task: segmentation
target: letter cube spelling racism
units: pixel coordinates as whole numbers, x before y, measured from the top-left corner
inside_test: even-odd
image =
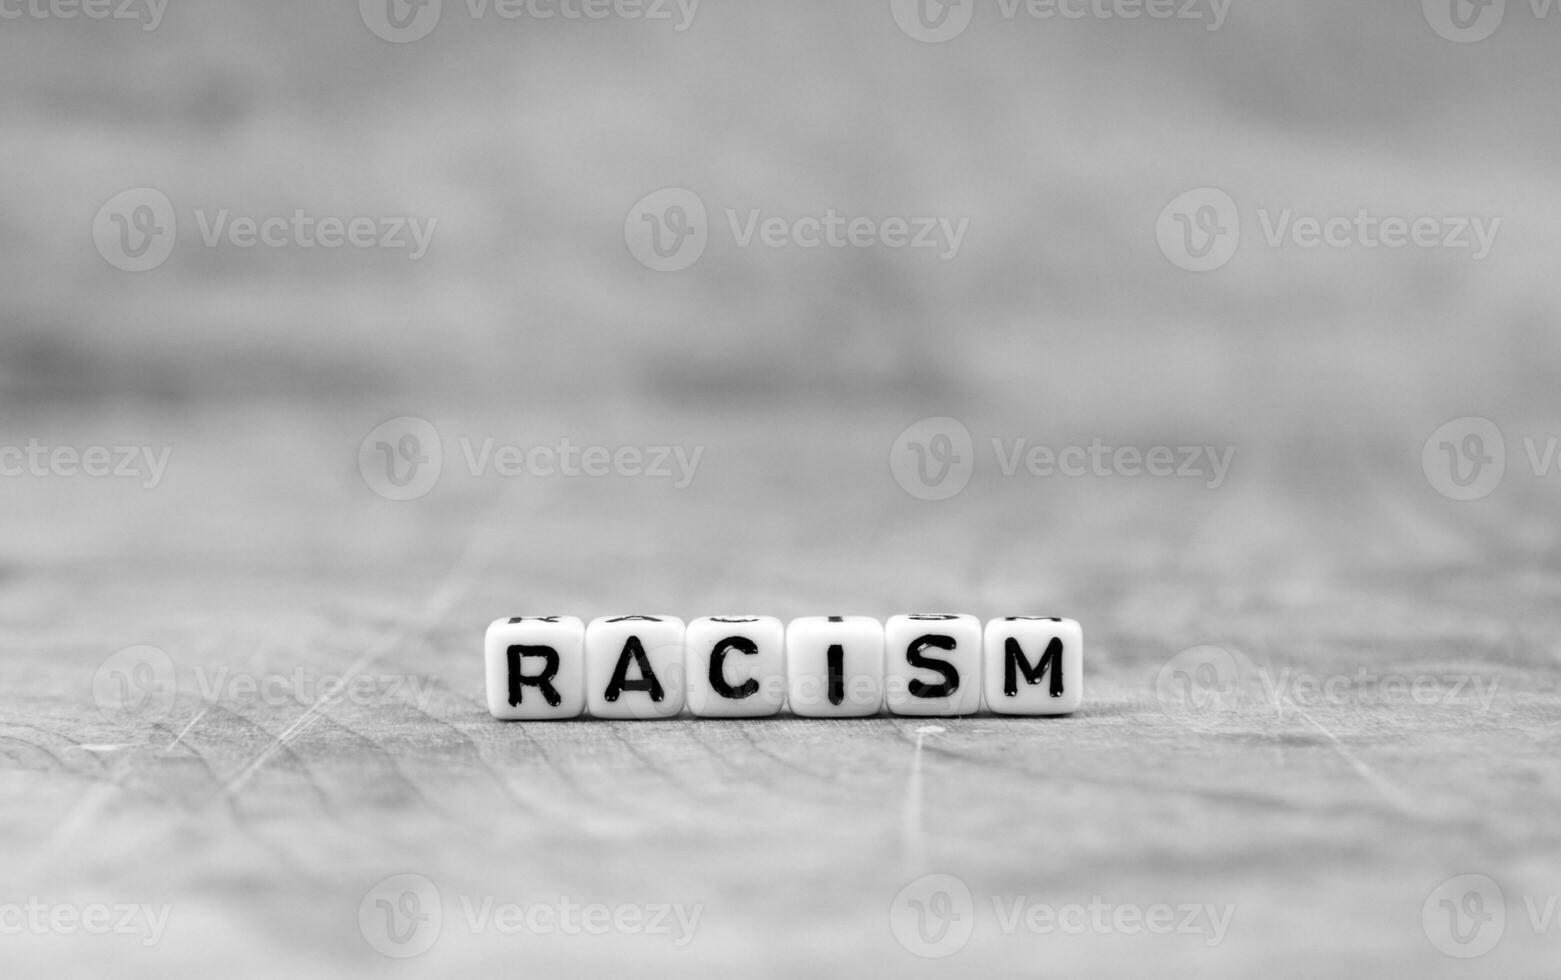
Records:
[[[1007,616],[982,624],[973,615],[925,614],[893,616],[886,622],[859,616],[803,617],[786,625],[771,616],[705,616],[686,624],[677,617],[636,615],[597,618],[587,625],[569,616],[517,617],[492,622],[484,639],[488,706],[494,718],[509,721],[565,720],[587,715],[608,719],[650,720],[677,717],[687,706],[697,718],[772,717],[785,707],[799,717],[842,718],[874,716],[886,708],[890,714],[913,717],[955,717],[987,710],[1001,716],[1059,716],[1078,712],[1083,700],[1083,639],[1081,625],[1070,618]]]
[[[485,638],[485,653],[488,703],[491,714],[499,720],[544,720],[576,718],[585,711],[586,680],[584,650],[585,628],[580,618],[563,616],[501,618],[490,625]]]

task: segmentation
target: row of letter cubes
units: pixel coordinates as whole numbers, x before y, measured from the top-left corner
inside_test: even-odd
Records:
[[[1075,620],[1041,617],[1004,617],[983,624],[971,615],[899,615],[886,622],[859,616],[806,617],[784,624],[774,617],[704,617],[687,623],[669,616],[602,617],[586,625],[573,616],[519,617],[494,621],[484,639],[489,711],[499,720],[573,719],[585,713],[607,719],[655,719],[676,716],[687,706],[697,717],[771,717],[787,705],[795,716],[840,718],[873,716],[886,706],[891,714],[910,716],[956,716],[974,714],[983,707],[1002,715],[1045,716],[1073,714],[1082,701],[1083,638]]]

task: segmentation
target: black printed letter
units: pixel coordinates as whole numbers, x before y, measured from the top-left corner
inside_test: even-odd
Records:
[[[646,691],[653,702],[660,703],[664,698],[664,691],[652,669],[639,637],[631,635],[627,640],[604,694],[605,701],[616,702],[624,691]],[[639,680],[627,680],[627,674],[631,661],[637,666],[641,676]]]
[[[552,683],[552,679],[560,669],[560,659],[556,650],[548,646],[510,645],[507,650],[509,704],[513,707],[522,705],[524,686],[536,686],[550,707],[558,707],[562,698]],[[522,663],[525,657],[541,657],[545,661],[542,672],[531,677],[522,673]]]
[[[1018,695],[1018,675],[1022,672],[1026,684],[1037,684],[1050,669],[1050,682],[1049,695],[1054,698],[1063,696],[1064,684],[1062,660],[1063,646],[1061,639],[1057,637],[1052,638],[1037,664],[1032,667],[1027,660],[1017,639],[1009,637],[1005,644],[1004,694],[1011,697]]]
[[[740,700],[751,696],[759,691],[760,685],[756,679],[750,678],[734,688],[726,681],[723,671],[724,660],[728,651],[733,649],[745,655],[758,655],[757,645],[750,639],[738,636],[732,636],[723,639],[714,646],[711,654],[709,668],[709,681],[712,687],[721,697],[733,700]]]
[[[912,679],[908,685],[908,691],[913,697],[933,699],[951,696],[958,688],[960,679],[958,670],[950,663],[942,659],[925,657],[922,651],[930,647],[945,650],[955,650],[956,642],[950,635],[928,634],[920,637],[909,646],[906,659],[912,667],[930,669],[943,676],[943,683],[935,685],[926,684],[918,679]]]
[[[839,644],[829,646],[827,653],[827,695],[830,705],[839,706],[845,699],[843,662],[844,654],[843,646]]]

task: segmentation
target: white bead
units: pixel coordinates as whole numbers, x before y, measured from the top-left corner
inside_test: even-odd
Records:
[[[887,663],[887,705],[892,714],[907,716],[954,716],[975,714],[981,707],[982,626],[978,618],[970,615],[899,615],[890,618],[885,626]]]
[[[579,717],[585,709],[584,625],[578,617],[557,616],[551,617],[518,617],[494,621],[485,634],[486,685],[489,710],[499,720],[553,720]]]
[[[681,712],[685,703],[684,637],[685,627],[681,619],[668,616],[619,616],[594,619],[585,630],[586,694],[589,713],[598,718],[646,720],[673,717]]]
[[[792,619],[786,630],[786,656],[789,708],[793,714],[803,717],[838,718],[871,716],[881,711],[884,695],[885,654],[883,625],[875,618],[859,616],[830,617],[820,616]]]
[[[986,704],[993,713],[1008,715],[1045,716],[1071,714],[1079,708],[1083,694],[1083,642],[1081,625],[1075,620],[1037,617],[1008,617],[991,620],[985,628],[983,673]]]
[[[775,715],[781,710],[786,696],[785,628],[779,619],[772,617],[703,617],[688,622],[685,639],[688,706],[695,715],[703,717],[759,717]]]

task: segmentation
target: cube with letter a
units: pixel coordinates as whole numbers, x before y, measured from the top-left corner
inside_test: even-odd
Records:
[[[1082,668],[1083,646],[1081,625],[1075,620],[1050,617],[1019,617],[994,618],[987,624],[984,636],[984,693],[988,709],[996,714],[1030,716],[1066,715],[1075,712],[1082,702],[1083,686]]]
[[[675,717],[684,709],[686,694],[684,658],[685,623],[677,617],[656,615],[625,615],[595,618],[588,626],[585,634],[587,693],[587,707],[592,717],[629,720],[653,720]]]

